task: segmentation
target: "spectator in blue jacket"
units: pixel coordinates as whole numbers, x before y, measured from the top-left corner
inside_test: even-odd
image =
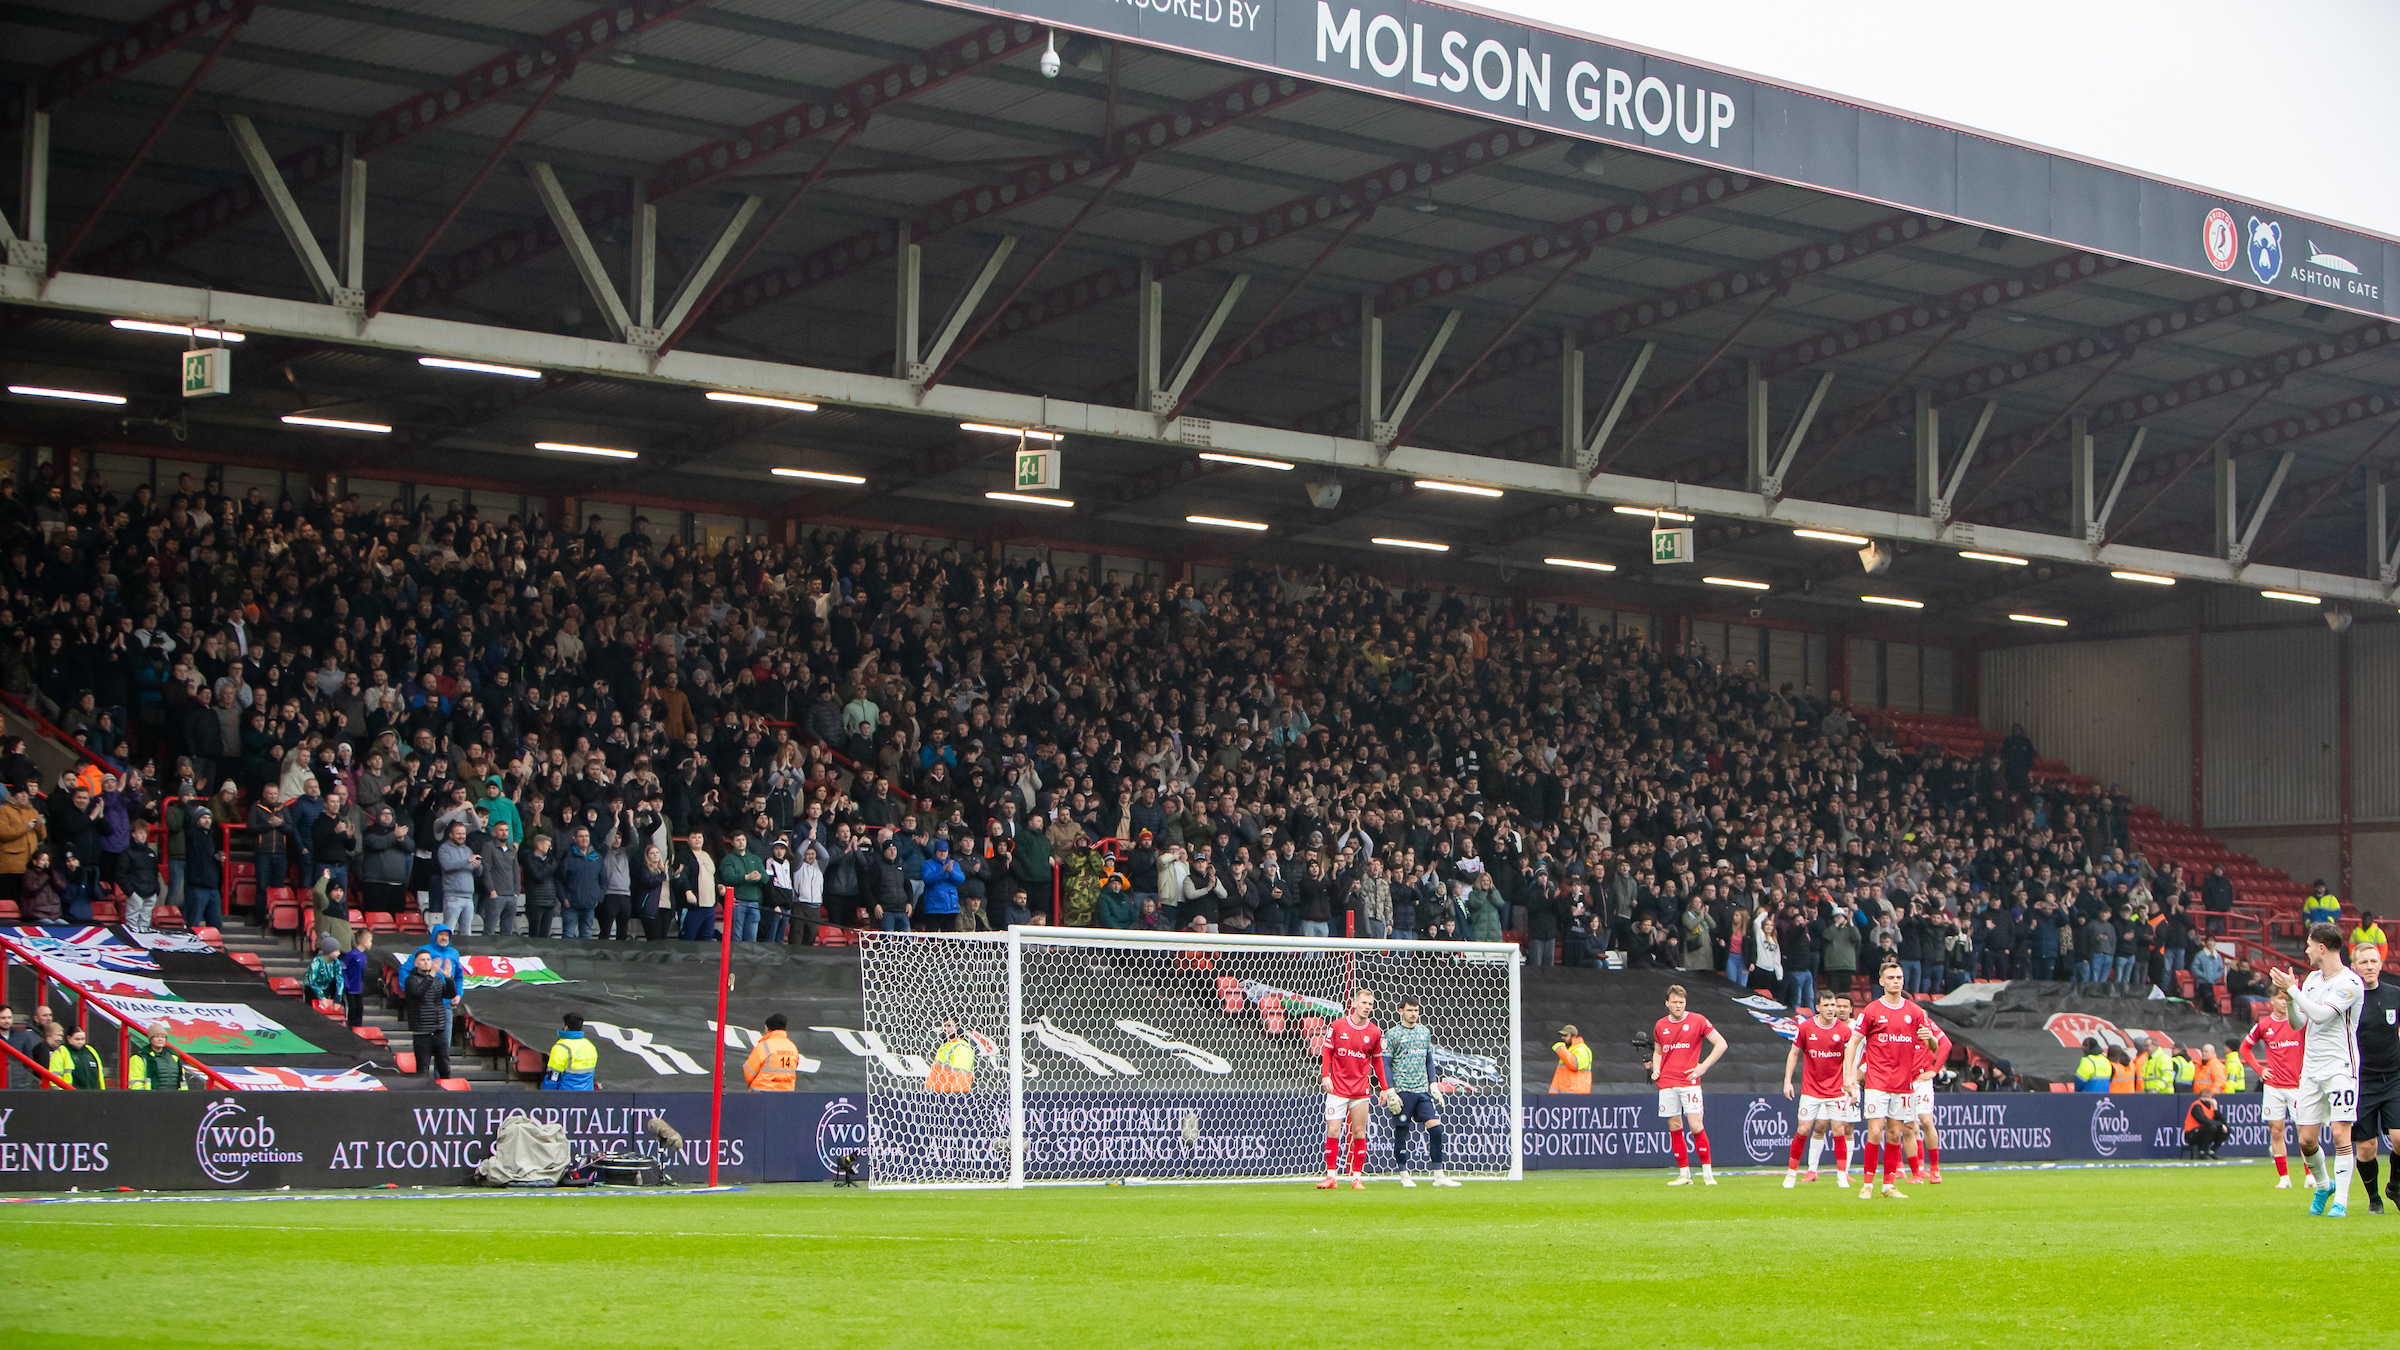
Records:
[[[463,954],[454,946],[453,931],[447,924],[434,924],[430,930],[428,940],[411,953],[407,966],[413,969],[417,956],[431,957],[437,975],[448,981],[450,992],[443,999],[439,1033],[445,1045],[451,1040],[457,996],[465,989]]]
[[[569,938],[590,938],[596,935],[596,911],[605,894],[604,861],[592,845],[591,832],[587,827],[578,827],[574,833],[574,840],[558,865],[555,883],[565,912],[564,935]]]
[[[949,838],[945,834],[935,837],[932,856],[924,861],[921,867],[923,889],[919,912],[925,921],[923,926],[934,931],[956,931],[959,911],[959,885],[964,879],[963,868],[952,858]]]

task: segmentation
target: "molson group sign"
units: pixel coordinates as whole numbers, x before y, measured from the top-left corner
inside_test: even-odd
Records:
[[[1433,4],[1305,0],[1035,0],[1028,4],[963,4],[951,7],[1026,18],[1228,61],[1313,83],[1353,88],[1930,213],[2378,316],[2399,314],[2400,246],[2309,218],[1915,118],[1494,14]]]

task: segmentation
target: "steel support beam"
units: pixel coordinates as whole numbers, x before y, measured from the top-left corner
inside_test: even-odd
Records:
[[[2374,574],[2388,593],[2400,582],[2400,541],[2385,543],[2390,539],[2388,485],[2379,480],[2372,486],[2370,519],[2375,535],[2373,551],[2380,561]]]
[[[1152,407],[1160,388],[1163,358],[1163,283],[1158,279],[1154,265],[1146,259],[1139,267],[1137,276],[1136,407]]]
[[[1754,358],[1743,362],[1743,378],[1746,397],[1744,424],[1744,488],[1750,491],[1763,491],[1765,482],[1771,473],[1770,388],[1761,363]]]
[[[497,103],[521,100],[523,86],[623,41],[707,7],[714,0],[660,0],[654,7],[613,3],[592,10],[542,35],[530,35],[516,48],[482,60],[436,87],[413,93],[366,119],[355,153],[367,157]],[[246,184],[231,184],[159,217],[154,228],[131,232],[106,246],[87,263],[87,271],[120,275],[156,261],[245,217],[263,203]],[[297,193],[339,173],[345,158],[333,145],[309,146],[277,161],[281,174]]]
[[[975,274],[955,298],[927,349],[910,363],[910,379],[921,385],[933,383],[932,372],[945,365],[949,352],[1019,242],[1015,235],[1003,235],[989,245]]]
[[[2364,446],[2339,470],[2310,485],[2316,489],[2303,507],[2288,520],[2254,552],[2254,557],[2267,554],[2300,523],[2308,518],[2348,481],[2400,428],[2400,420],[2394,420]],[[2369,469],[2364,483],[2370,512],[2380,510],[2381,480],[2377,469]],[[2379,526],[2374,543],[2369,550],[2369,571],[2372,575],[2382,564]],[[2371,399],[2378,414],[2389,411],[2391,405],[2384,398]]]
[[[1579,444],[1573,453],[1569,465],[1585,473],[1595,472],[1615,428],[1630,402],[1648,365],[1657,352],[1657,342],[1645,340],[1640,345],[1613,392],[1608,406],[1588,432],[1579,431],[1573,445]]]
[[[1940,497],[1941,480],[1939,412],[1934,403],[1931,389],[1920,386],[1914,392],[1913,454],[1914,510],[1919,516],[1932,517]]]
[[[252,11],[245,7],[236,9],[223,30],[201,61],[192,69],[142,141],[63,248],[49,259],[49,268],[53,276],[66,269],[121,192],[209,71],[213,68]]]
[[[1674,406],[1692,386],[1730,350],[1752,323],[1763,316],[1780,299],[1788,294],[1789,286],[1779,286],[1765,296],[1758,305],[1735,326],[1692,374],[1652,410],[1615,448],[1596,455],[1589,473],[1595,477],[1645,430]]]
[[[249,117],[229,113],[222,118],[239,156],[265,201],[270,214],[290,245],[317,300],[352,308],[363,307],[364,293],[344,287]]]
[[[895,284],[895,324],[893,378],[914,381],[921,347],[920,335],[922,302],[922,242],[913,237],[913,223],[903,219],[894,225]]]
[[[2170,492],[2191,468],[2209,459],[2225,446],[2235,427],[2271,393],[2280,388],[2283,382],[2281,376],[2259,382],[2256,393],[2221,425],[2217,432],[2196,452],[2183,458],[2181,464],[2129,517],[2120,533],[2129,532],[2135,523]],[[2223,545],[2230,542],[2230,524],[2220,531],[2219,547],[2213,552],[2220,558],[2225,556]]]
[[[1781,497],[1784,482],[1835,378],[1833,371],[1820,372],[1809,398],[1786,433],[1780,454],[1759,489],[1769,497]],[[1966,453],[1971,456],[1973,448],[1971,443]],[[1984,419],[1989,419],[1989,404]]]
[[[2133,472],[2149,429],[2137,426],[2115,471],[2108,491],[2084,535],[2094,547],[2104,542],[2111,517]]]
[[[1585,415],[1584,402],[1586,377],[1584,353],[1571,328],[1560,335],[1561,373],[1561,413],[1558,463],[1571,468],[1579,452]],[[1362,397],[1362,407],[1367,401]]]
[[[1245,216],[1242,220],[1212,227],[1168,246],[1140,265],[1099,270],[1047,288],[1003,311],[1000,328],[1008,335],[1024,333],[1119,298],[1139,284],[1140,268],[1147,265],[1153,279],[1161,280],[1284,240],[1312,227],[1329,227],[1337,216],[1376,205],[1389,196],[1406,191],[1420,191],[1552,143],[1553,137],[1528,129],[1487,128],[1467,138],[1377,168]]]
[[[1395,436],[1395,441],[1408,439],[1496,352],[1535,311],[1557,285],[1589,259],[1594,246],[1588,245],[1563,261],[1546,282],[1520,306],[1502,328],[1416,416],[1413,421]]]
[[[2238,565],[2245,564],[2262,526],[2286,481],[2298,454],[2286,450],[2281,456],[2253,507],[2248,520],[2227,556]]]
[[[1379,444],[1390,445],[1396,440],[1402,421],[1406,417],[1439,358],[1463,317],[1462,310],[1447,310],[1410,365],[1390,403],[1377,418],[1370,438]]]
[[[2090,538],[2097,507],[2093,440],[2086,419],[2079,415],[2070,418],[2068,427],[2069,465],[2069,495],[2068,534],[2078,538]]]
[[[916,238],[920,241],[952,229],[969,228],[1091,178],[1117,171],[1123,163],[1145,154],[1181,148],[1242,119],[1308,97],[1320,88],[1286,77],[1251,76],[1174,110],[1120,128],[1111,159],[1083,149],[1060,153],[1043,164],[1028,165],[1000,187],[979,186],[963,189],[921,209],[914,218]],[[717,314],[721,321],[837,279],[880,260],[894,242],[889,231],[871,228],[813,250],[793,264],[736,280]],[[1267,90],[1265,99],[1254,97],[1259,88]]]
[[[1372,292],[1358,297],[1361,334],[1359,352],[1359,379],[1355,435],[1361,439],[1372,440],[1376,437],[1375,427],[1384,404],[1384,320],[1377,312],[1377,298]]]
[[[554,74],[542,92],[527,108],[474,174],[444,215],[422,241],[401,269],[368,303],[365,317],[372,319],[386,308],[498,165],[543,111],[575,68],[570,61]]]
[[[636,325],[607,268],[578,219],[573,201],[568,197],[549,164],[537,161],[526,166],[538,199],[563,242],[587,294],[600,309],[608,331],[617,342],[634,342]]]
[[[44,110],[132,72],[175,49],[186,40],[235,17],[236,5],[230,0],[175,0],[164,8],[125,25],[121,31],[94,44],[50,69],[31,89],[35,107]]]
[[[2237,532],[2239,528],[2238,495],[2238,466],[2233,454],[2220,436],[2211,447],[2213,538],[2212,550],[2216,556],[2230,559],[2235,555]]]
[[[1080,230],[1092,212],[1130,176],[1135,165],[1129,159],[1075,214],[1064,228],[1058,231],[1043,254],[1022,276],[995,308],[948,357],[939,361],[924,384],[938,384],[960,360],[983,340],[1000,315],[1045,268]]]
[[[1194,332],[1176,362],[1173,374],[1166,386],[1155,393],[1145,411],[1165,417],[1181,402],[1183,394],[1250,281],[1250,273],[1236,273],[1224,285],[1208,316]]]
[[[0,219],[0,244],[5,246],[6,261],[9,266],[47,271],[47,231],[51,114],[39,105],[31,87],[26,90],[20,136],[20,174],[17,223],[13,230],[5,219]]]
[[[0,302],[67,312],[218,324],[263,336],[538,367],[558,374],[701,389],[727,389],[884,412],[1051,428],[1062,433],[1190,450],[1184,433],[1145,411],[1054,397],[949,385],[919,393],[902,379],[678,350],[655,361],[640,348],[573,336],[387,312],[362,325],[347,311],[311,302],[71,273],[48,280],[22,269],[0,269]],[[1220,450],[1356,472],[1371,483],[1378,474],[1484,484],[1564,504],[1638,503],[1733,520],[1842,530],[1897,542],[1955,546],[1941,526],[1908,513],[1790,498],[1775,500],[1733,489],[1607,474],[1589,478],[1560,466],[1401,446],[1388,452],[1368,441],[1223,421],[1208,427],[1209,444]],[[2050,532],[1978,526],[1976,546],[2054,562],[2145,570],[2195,581],[2278,587],[2362,603],[2390,603],[2391,591],[2378,579],[2258,564],[2237,571],[2225,558],[2112,543],[2094,553],[2085,542]]]
[[[696,316],[703,294],[713,298],[720,290],[716,286],[731,251],[763,204],[763,199],[752,194],[743,199],[677,288],[654,332],[662,332],[670,336],[657,341],[680,340]],[[794,199],[809,186],[805,182],[794,195]],[[776,218],[779,223],[783,215],[780,211]]]
[[[355,138],[345,135],[341,141],[342,167],[338,176],[337,247],[336,265],[341,289],[359,294],[363,304],[366,260],[367,163],[357,155]]]
[[[635,326],[646,329],[656,327],[657,266],[658,262],[657,238],[658,208],[649,198],[647,180],[635,179],[628,186],[627,199],[634,204],[629,220],[627,295]]]
[[[1346,243],[1357,229],[1373,217],[1373,211],[1362,211],[1353,215],[1343,227],[1319,252],[1303,270],[1292,278],[1274,300],[1265,314],[1192,386],[1180,393],[1162,419],[1170,423],[1183,415],[1194,401],[1230,366],[1240,359],[1245,349],[1271,324],[1280,312],[1326,261]]]

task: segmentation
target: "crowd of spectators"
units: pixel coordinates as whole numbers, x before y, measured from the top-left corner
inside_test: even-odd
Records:
[[[711,552],[675,538],[488,516],[456,502],[233,498],[187,474],[165,492],[78,480],[0,501],[0,688],[36,707],[111,767],[42,784],[17,745],[0,746],[0,891],[37,917],[82,914],[106,885],[214,918],[225,887],[209,832],[225,822],[264,884],[313,889],[326,906],[437,910],[454,927],[620,938],[711,938],[726,887],[735,939],[807,942],[821,925],[991,928],[1023,923],[1527,941],[1536,961],[1712,969],[1806,1007],[1814,988],[1900,961],[1912,991],[1937,992],[1979,975],[2125,981],[2215,960],[2196,913],[2230,906],[2230,885],[2151,865],[2128,847],[2125,798],[2041,785],[2021,733],[1979,760],[1896,749],[1832,692],[1552,609],[1356,572],[1244,567],[1204,584],[817,529],[789,545],[751,538]]]

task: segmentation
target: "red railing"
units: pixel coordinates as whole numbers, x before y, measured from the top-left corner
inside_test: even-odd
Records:
[[[123,1081],[131,1050],[131,1039],[136,1030],[129,1019],[109,1005],[103,997],[54,970],[45,959],[25,949],[13,939],[0,935],[0,989],[5,989],[7,961],[12,956],[34,969],[36,980],[35,993],[37,1005],[48,1001],[47,983],[54,982],[77,996],[77,1024],[88,1031],[89,1014],[96,1009],[119,1028],[119,1082]],[[237,1091],[236,1085],[184,1051],[169,1046],[178,1059],[203,1076],[213,1089]]]
[[[0,1053],[4,1053],[7,1058],[23,1064],[34,1072],[47,1088],[72,1090],[72,1083],[60,1078],[47,1068],[4,1041],[0,1041]],[[0,1063],[0,1081],[5,1081],[6,1076],[4,1063]]]
[[[79,740],[69,735],[42,716],[35,709],[10,694],[0,691],[0,703],[92,765],[111,775],[123,774],[123,770],[92,751]]]

